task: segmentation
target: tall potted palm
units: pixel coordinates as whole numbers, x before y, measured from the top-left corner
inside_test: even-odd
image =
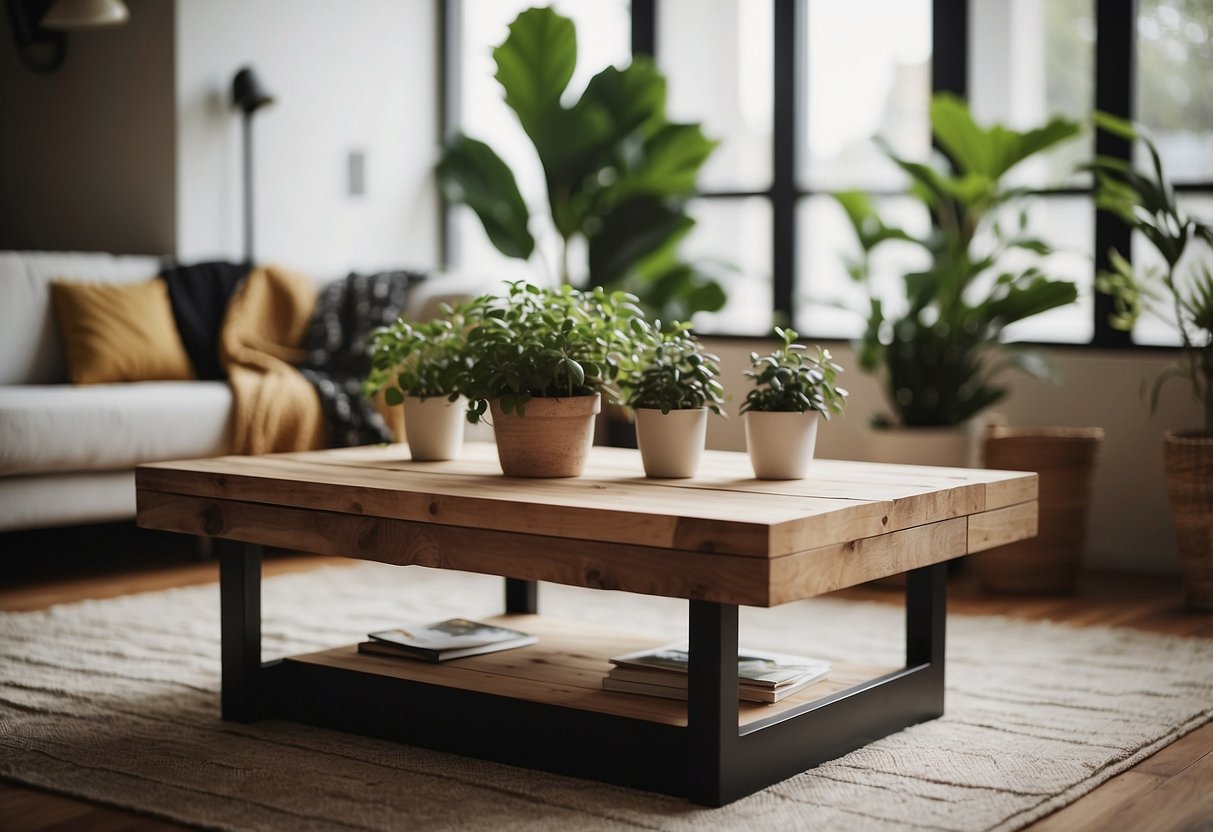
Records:
[[[872,455],[882,461],[966,465],[968,441],[961,427],[1006,396],[1007,388],[998,381],[1002,372],[1014,368],[1039,378],[1053,378],[1053,368],[1039,352],[1002,343],[1006,326],[1075,301],[1077,293],[1073,283],[1052,279],[1036,266],[1015,270],[1004,267],[1004,256],[1016,249],[1049,255],[1050,245],[1027,232],[1023,203],[1031,194],[1006,184],[1006,174],[1028,158],[1078,134],[1079,124],[1056,118],[1040,128],[1021,132],[998,125],[977,125],[964,101],[943,93],[932,100],[930,112],[933,135],[946,156],[929,165],[902,159],[886,147],[886,153],[910,179],[909,193],[930,216],[930,231],[921,237],[885,223],[865,192],[851,191],[834,194],[848,216],[862,250],[859,258],[847,263],[850,275],[869,290],[868,324],[857,346],[861,369],[881,376],[890,413],[879,420],[872,438],[883,446]],[[873,287],[871,261],[873,252],[895,240],[921,247],[931,259],[927,270],[904,275],[902,297],[882,298]],[[908,441],[892,445],[881,440],[891,427],[912,433]]]
[[[1114,213],[1138,233],[1163,257],[1162,269],[1137,270],[1115,250],[1111,254],[1112,269],[1098,278],[1096,287],[1114,298],[1115,311],[1110,320],[1114,327],[1129,331],[1143,314],[1155,315],[1172,325],[1180,337],[1181,349],[1177,361],[1156,378],[1147,393],[1152,412],[1162,387],[1171,379],[1185,380],[1193,397],[1204,408],[1203,428],[1167,432],[1164,438],[1165,466],[1187,603],[1192,609],[1213,611],[1213,271],[1208,262],[1185,257],[1199,240],[1213,246],[1213,224],[1190,217],[1178,206],[1174,189],[1165,176],[1160,155],[1148,136],[1126,121],[1104,114],[1096,114],[1097,126],[1131,141],[1141,140],[1150,152],[1152,171],[1140,171],[1122,160],[1098,156],[1092,166],[1096,176],[1096,201],[1099,208]]]

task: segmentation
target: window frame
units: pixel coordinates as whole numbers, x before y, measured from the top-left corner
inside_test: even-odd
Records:
[[[717,200],[763,197],[771,202],[772,320],[796,325],[797,252],[797,211],[803,200],[830,193],[826,190],[800,186],[797,176],[797,139],[805,117],[798,102],[804,56],[798,25],[811,0],[773,0],[773,74],[772,175],[769,188],[752,190],[707,189],[696,194],[696,199]],[[1131,121],[1134,117],[1134,98],[1136,89],[1138,0],[1094,0],[1095,23],[1094,108]],[[948,92],[968,98],[970,0],[932,0],[932,40],[931,93]],[[438,0],[439,58],[442,78],[439,112],[443,140],[455,127],[459,73],[458,36],[461,0]],[[1114,306],[1111,297],[1096,290],[1094,294],[1092,338],[1085,342],[1031,342],[1052,347],[1175,351],[1177,347],[1134,343],[1131,333],[1113,329],[1108,322]],[[1131,229],[1113,214],[1093,208],[1094,214],[1094,274],[1110,268],[1109,250],[1118,249],[1132,263]],[[631,53],[660,57],[657,21],[660,0],[631,0]],[[1133,143],[1103,131],[1096,131],[1094,153],[1133,162]],[[443,199],[440,248],[444,263],[451,260],[453,237],[451,206]],[[1093,185],[1037,189],[1032,193],[1041,198],[1082,196],[1093,197]],[[1173,184],[1176,192],[1213,195],[1213,179]],[[895,190],[871,190],[874,196],[896,196],[902,193]],[[712,338],[753,338],[713,331]],[[951,45],[942,51],[937,44]]]

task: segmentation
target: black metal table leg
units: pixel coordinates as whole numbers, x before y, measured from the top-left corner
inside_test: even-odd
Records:
[[[688,724],[689,798],[702,805],[720,806],[735,799],[731,777],[738,745],[739,687],[737,672],[738,638],[738,606],[691,600],[689,614]]]
[[[924,674],[930,681],[922,687],[924,699],[921,706],[938,717],[944,712],[944,695],[947,562],[914,569],[907,573],[906,588],[906,667],[928,665]]]
[[[259,545],[217,539],[215,543],[220,557],[222,699],[222,717],[227,720],[250,722],[260,718],[261,700],[258,681],[261,670],[260,644],[261,630],[260,585],[263,548]]]
[[[519,579],[505,578],[505,600],[506,612],[510,614],[537,614],[538,602],[538,582]]]

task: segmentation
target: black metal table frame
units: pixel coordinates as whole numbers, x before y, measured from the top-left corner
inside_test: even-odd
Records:
[[[678,726],[299,662],[261,661],[260,593],[262,546],[217,540],[220,555],[222,639],[222,717],[239,722],[281,718],[557,773],[609,782],[684,797],[706,806],[722,806],[911,725],[943,714],[946,595],[946,563],[925,566],[906,573],[906,667],[828,696],[739,727],[737,657],[738,645],[738,606],[689,600],[690,667],[687,726]],[[536,613],[537,585],[531,581],[506,578],[506,612]]]

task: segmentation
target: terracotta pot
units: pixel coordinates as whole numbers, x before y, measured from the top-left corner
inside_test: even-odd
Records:
[[[1213,611],[1213,434],[1193,432],[1167,432],[1164,437],[1165,471],[1186,602],[1190,610]]]
[[[525,405],[523,418],[514,413],[504,414],[496,401],[490,402],[490,407],[499,460],[503,471],[506,476],[540,478],[575,477],[581,474],[593,439],[596,416],[601,410],[601,395],[563,398],[532,398]]]
[[[757,479],[777,480],[800,479],[806,476],[814,454],[819,418],[817,411],[787,412],[749,411],[743,415],[747,450]]]
[[[698,469],[705,445],[708,409],[704,408],[684,410],[673,410],[664,415],[659,409],[637,408],[636,413],[636,434],[646,476],[653,478],[687,478],[694,477]]]
[[[462,396],[453,403],[444,397],[431,397],[424,399],[408,396],[404,402],[406,433],[412,459],[420,461],[436,461],[457,459],[462,449],[467,401]]]
[[[983,588],[998,592],[1054,595],[1073,593],[1085,545],[1091,480],[1104,434],[1103,428],[1021,427],[992,427],[987,430],[983,445],[984,468],[1035,472],[1039,474],[1038,533],[1036,537],[996,548],[970,557]]]

